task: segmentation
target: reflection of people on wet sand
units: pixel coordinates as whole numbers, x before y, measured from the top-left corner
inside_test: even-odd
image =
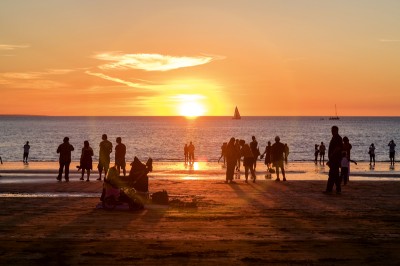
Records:
[[[235,145],[235,138],[232,137],[227,145],[226,150],[226,165],[227,163],[226,172],[226,179],[225,183],[231,182],[232,183],[233,183],[234,173],[237,160],[237,157]]]
[[[283,161],[284,159],[284,153],[285,149],[284,144],[283,145],[280,141],[280,137],[278,136],[275,137],[275,142],[272,146],[271,150],[271,154],[273,166],[275,166],[277,177],[275,181],[280,181],[279,174],[279,168],[281,169],[283,178],[283,181],[286,181],[284,165]]]
[[[328,151],[328,160],[327,164],[329,167],[329,175],[326,189],[324,193],[328,194],[332,193],[333,187],[336,184],[336,193],[339,194],[341,193],[341,180],[339,170],[341,162],[343,145],[342,138],[339,134],[339,130],[337,126],[332,126],[331,130],[332,134],[332,138],[329,144]]]
[[[320,163],[320,164],[324,165],[325,155],[326,147],[322,141],[319,147]]]
[[[319,147],[318,144],[315,144],[315,150],[314,155],[315,157],[314,161],[316,165],[318,162]]]
[[[121,137],[117,137],[116,140],[117,144],[115,148],[115,164],[119,174],[121,170],[122,167],[123,175],[126,176],[126,163],[125,159],[126,151],[126,147],[122,142],[122,141]]]
[[[374,166],[375,164],[375,149],[376,149],[374,145],[374,143],[373,143],[369,146],[369,150],[368,153],[370,157],[370,165],[372,165],[372,161]]]
[[[82,170],[82,172],[80,180],[82,180],[83,182],[84,179],[85,169],[87,173],[87,177],[86,182],[89,182],[90,174],[91,169],[92,171],[92,156],[94,155],[93,150],[90,146],[88,141],[84,141],[84,146],[82,149],[81,157],[80,162],[80,167]]]
[[[245,169],[245,180],[246,184],[248,181],[248,177],[249,171],[250,171],[253,181],[253,183],[255,183],[256,177],[254,169],[254,157],[251,149],[249,145],[244,142],[246,141],[242,140],[241,141],[242,150],[241,148],[241,154],[243,157],[243,165]]]
[[[194,162],[194,155],[195,147],[190,140],[190,143],[188,147],[189,161],[190,164],[193,164]]]
[[[60,165],[59,169],[59,173],[57,179],[59,181],[61,181],[64,167],[65,169],[65,181],[69,183],[69,168],[71,160],[71,153],[74,149],[74,148],[69,142],[69,138],[65,137],[62,144],[57,148],[57,153],[59,153],[60,154],[59,159],[59,165]]]
[[[188,146],[189,145],[185,144],[184,149],[184,157],[185,163],[186,165],[189,161],[189,159]]]
[[[395,145],[394,140],[391,140],[388,145],[389,147],[389,154],[390,162],[391,166],[394,166],[395,162],[395,151],[396,143]]]
[[[226,154],[227,142],[224,142],[222,146],[221,147],[221,155],[219,159],[218,160],[218,164],[223,157],[224,166],[226,163]]]
[[[107,176],[107,172],[109,168],[110,162],[110,155],[112,151],[112,147],[113,147],[111,142],[107,140],[107,136],[108,135],[104,134],[102,136],[102,140],[99,145],[100,146],[99,157],[98,172],[99,170],[99,177],[97,180],[101,181],[102,179],[102,174],[104,168],[104,170],[105,177]]]
[[[25,145],[23,147],[24,151],[23,156],[23,163],[28,163],[28,159],[30,147],[29,142],[28,140]]]

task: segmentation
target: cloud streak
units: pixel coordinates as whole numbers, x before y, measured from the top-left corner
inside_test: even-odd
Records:
[[[18,49],[28,48],[31,46],[27,45],[21,45],[5,44],[0,44],[0,50],[8,50],[6,51]]]
[[[136,83],[128,81],[122,79],[109,76],[102,73],[98,73],[89,71],[85,71],[86,74],[94,76],[107,80],[118,83],[123,84],[130,87],[135,88],[150,89],[154,86],[150,86],[139,83]]]
[[[98,67],[103,70],[111,70],[115,69],[118,70],[137,69],[147,71],[167,71],[182,68],[197,66],[206,64],[216,59],[220,59],[223,57],[211,56],[194,56],[196,57],[180,56],[182,57],[157,54],[126,54],[111,52],[109,53],[101,53],[94,56],[94,58],[104,61],[110,61],[110,63],[104,64]]]
[[[383,42],[400,42],[400,39],[381,39],[378,41]]]

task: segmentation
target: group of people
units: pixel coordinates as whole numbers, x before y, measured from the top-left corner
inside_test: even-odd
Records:
[[[283,176],[283,181],[286,181],[284,166],[284,161],[287,161],[287,157],[289,152],[289,149],[287,145],[280,142],[280,136],[275,136],[275,142],[272,146],[270,141],[261,155],[255,136],[252,136],[252,141],[248,144],[242,139],[236,139],[232,137],[229,142],[223,144],[221,148],[222,152],[219,160],[224,157],[224,163],[226,166],[226,183],[233,183],[235,170],[240,172],[241,160],[243,157],[243,164],[245,172],[245,181],[247,184],[249,175],[255,184],[256,178],[255,172],[257,164],[257,160],[260,155],[261,160],[265,156],[265,163],[269,170],[273,165],[276,169],[277,177],[276,181],[280,181],[279,172],[280,168]]]
[[[325,155],[326,147],[322,141],[320,145],[316,144],[315,145],[315,152],[314,154],[315,158],[314,160],[315,164],[318,164],[318,154],[319,156],[319,163],[323,165],[325,164]]]
[[[184,149],[184,156],[185,164],[194,164],[194,155],[195,147],[192,142],[191,140],[189,144],[190,145],[185,144]]]
[[[62,180],[63,171],[65,171],[64,177],[66,182],[70,181],[69,180],[69,168],[71,161],[71,152],[74,151],[74,147],[69,143],[69,138],[65,137],[62,144],[57,148],[57,153],[59,153],[59,173],[57,177],[58,182]],[[110,167],[110,156],[112,152],[113,146],[111,142],[107,138],[107,134],[102,134],[102,140],[99,145],[100,149],[99,154],[99,160],[98,167],[99,177],[96,179],[100,181],[102,180],[102,174],[104,171],[104,178],[105,178]],[[89,182],[90,180],[90,173],[93,168],[93,163],[92,158],[94,154],[93,150],[90,146],[89,141],[85,140],[83,148],[81,150],[80,164],[81,165],[77,166],[78,170],[82,170],[82,172],[80,180],[84,180],[85,170],[87,176],[86,181]],[[125,177],[126,173],[126,161],[125,163],[126,146],[122,142],[121,136],[115,139],[117,144],[115,148],[115,164],[119,173],[121,169]]]

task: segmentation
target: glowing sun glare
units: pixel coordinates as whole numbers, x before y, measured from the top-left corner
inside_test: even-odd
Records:
[[[185,103],[181,103],[179,107],[179,111],[180,115],[191,118],[201,116],[205,113],[205,109],[203,105],[197,102],[183,102]]]

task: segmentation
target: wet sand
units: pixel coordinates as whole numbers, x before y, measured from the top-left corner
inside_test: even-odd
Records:
[[[133,212],[125,210],[107,211],[97,207],[102,186],[101,182],[80,182],[74,176],[69,183],[57,183],[52,175],[27,177],[24,182],[1,182],[12,178],[13,172],[0,179],[0,261],[0,265],[77,265],[111,265],[161,265],[216,265],[399,265],[400,261],[400,183],[395,179],[382,181],[354,180],[344,187],[342,195],[326,195],[321,193],[325,188],[326,180],[295,180],[304,175],[293,168],[288,182],[277,182],[263,178],[259,173],[257,183],[244,184],[243,177],[234,184],[225,184],[223,175],[219,173],[209,179],[202,178],[204,174],[188,173],[176,178],[159,178],[155,172],[151,174],[149,189],[153,192],[165,189],[170,193],[171,204],[167,206],[148,204],[145,210]],[[75,194],[86,193],[80,196],[66,196]],[[35,182],[38,178],[44,181]]]

